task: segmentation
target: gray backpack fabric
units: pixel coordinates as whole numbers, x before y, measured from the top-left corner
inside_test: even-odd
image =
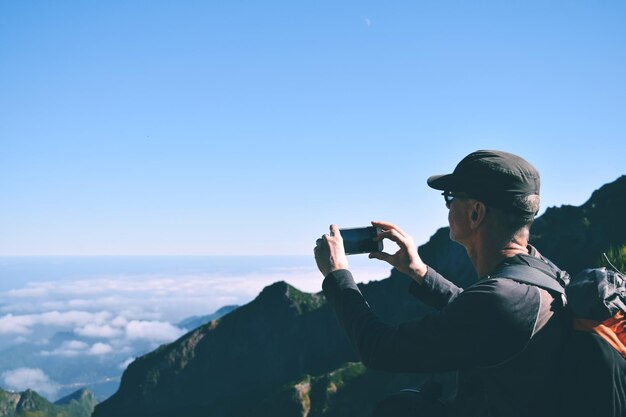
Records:
[[[589,319],[602,322],[613,317],[619,313],[626,315],[626,280],[622,274],[605,268],[593,268],[582,271],[570,280],[567,272],[561,271],[548,261],[536,258],[530,261],[531,265],[507,265],[498,270],[492,277],[507,278],[543,288],[564,299],[566,336],[561,367],[561,379],[554,392],[562,396],[562,407],[561,416],[566,417],[590,416],[607,417],[626,417],[626,359],[603,338],[593,333],[575,330],[573,323],[576,318]],[[626,334],[626,326],[621,330]]]
[[[566,294],[572,313],[575,317],[587,318],[599,321],[604,321],[614,316],[619,312],[626,312],[626,280],[620,273],[604,268],[587,269],[578,274],[566,288]]]

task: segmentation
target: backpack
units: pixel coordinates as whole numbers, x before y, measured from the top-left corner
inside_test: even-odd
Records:
[[[506,265],[499,269],[492,277],[507,278],[539,287],[561,296],[563,301],[565,334],[559,386],[562,395],[561,416],[566,417],[582,416],[613,417],[626,417],[626,280],[622,274],[605,268],[593,268],[584,270],[570,280],[567,272],[560,270],[547,259],[524,257],[530,265]]]

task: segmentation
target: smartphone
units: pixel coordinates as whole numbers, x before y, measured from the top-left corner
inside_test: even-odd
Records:
[[[348,228],[339,230],[343,240],[345,251],[347,255],[355,254],[368,253],[383,250],[383,241],[375,241],[372,239],[383,231],[378,227],[370,226],[369,227],[353,228]]]

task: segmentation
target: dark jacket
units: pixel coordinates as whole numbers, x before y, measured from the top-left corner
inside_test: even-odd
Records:
[[[485,277],[464,291],[444,278],[430,267],[423,284],[412,283],[409,290],[416,297],[439,310],[437,314],[394,327],[382,322],[372,311],[356,285],[349,271],[340,270],[328,275],[323,284],[324,292],[365,365],[374,369],[395,372],[428,372],[458,370],[460,386],[457,401],[452,405],[456,415],[472,415],[477,404],[486,409],[489,416],[550,417],[557,415],[558,399],[556,389],[562,334],[560,319],[560,302],[555,301],[545,290],[509,279]],[[507,259],[506,263],[525,263],[523,254]],[[463,380],[482,387],[462,386]]]

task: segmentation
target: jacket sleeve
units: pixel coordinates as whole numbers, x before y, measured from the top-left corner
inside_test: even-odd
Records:
[[[409,293],[428,305],[437,309],[441,309],[449,303],[461,293],[463,289],[457,286],[443,277],[434,269],[428,266],[427,273],[421,285],[412,280],[409,289]]]
[[[511,322],[511,315],[505,313],[507,301],[496,295],[490,285],[474,288],[459,294],[456,299],[434,315],[394,326],[382,322],[372,310],[361,294],[349,271],[339,270],[328,275],[324,280],[323,289],[341,324],[365,365],[373,369],[395,372],[422,372],[454,370],[469,366],[487,366],[499,363],[524,347],[532,332],[532,324]]]

